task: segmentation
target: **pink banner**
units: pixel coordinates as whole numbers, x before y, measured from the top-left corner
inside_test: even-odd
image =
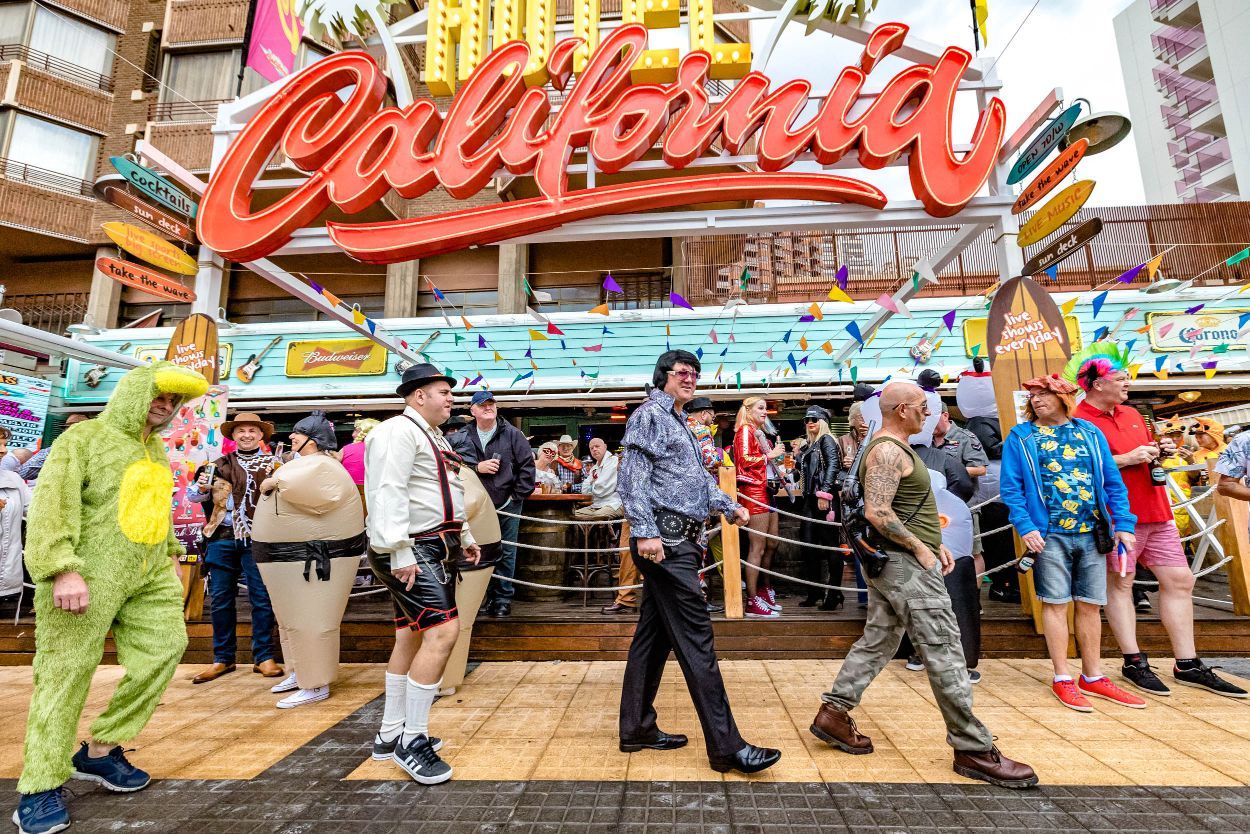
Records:
[[[296,0],[255,0],[253,20],[246,64],[269,81],[277,81],[293,73],[296,68],[296,57],[304,29],[296,10]]]

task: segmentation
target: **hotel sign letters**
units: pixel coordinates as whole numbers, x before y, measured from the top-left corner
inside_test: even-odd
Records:
[[[884,83],[865,104],[860,97],[876,63],[902,46],[907,26],[885,23],[870,34],[860,64],[842,69],[827,96],[812,108],[811,83],[800,79],[775,86],[760,72],[747,73],[719,102],[710,101],[705,82],[713,73],[715,53],[699,50],[683,55],[668,79],[635,83],[633,72],[646,51],[647,28],[630,22],[606,34],[573,83],[577,52],[588,46],[584,37],[559,41],[546,53],[519,39],[500,45],[472,69],[444,115],[432,100],[420,99],[404,109],[383,106],[388,83],[373,58],[357,50],[338,53],[308,66],[266,102],[233,142],[208,185],[199,211],[199,240],[229,260],[250,261],[273,253],[333,205],[349,215],[365,210],[392,190],[411,200],[440,187],[457,200],[474,196],[499,175],[532,176],[539,196],[420,217],[368,223],[328,221],[327,232],[338,247],[361,262],[389,263],[422,258],[554,229],[576,220],[710,202],[791,199],[885,207],[886,195],[867,182],[823,171],[786,171],[805,152],[827,167],[854,150],[862,166],[879,170],[906,153],[912,189],[930,215],[946,218],[959,212],[987,181],[1004,135],[1005,107],[992,98],[980,116],[967,153],[954,153],[952,123],[955,94],[973,56],[952,46],[931,64],[912,64]],[[716,144],[735,154],[754,152],[759,171],[693,174],[570,190],[566,168],[571,154],[584,148],[600,172],[615,174],[656,148],[667,165],[680,171]],[[253,186],[278,151],[311,176],[272,205],[253,207]],[[525,73],[543,53],[546,76],[565,96],[555,113],[547,90]]]

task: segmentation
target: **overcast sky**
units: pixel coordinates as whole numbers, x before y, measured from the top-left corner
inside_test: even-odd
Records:
[[[1007,107],[1008,136],[1051,88],[1061,87],[1067,103],[1080,96],[1089,100],[1096,111],[1128,111],[1112,20],[1132,0],[1040,0],[1009,46],[1008,41],[1034,5],[1034,0],[989,0],[988,43],[981,54],[1000,57],[995,69],[1005,85],[1001,95]],[[771,58],[767,72],[776,82],[800,76],[810,79],[818,90],[827,89],[841,67],[858,61],[859,47],[818,32],[804,37],[802,25],[792,24]],[[914,34],[938,45],[958,45],[972,50],[971,14],[967,0],[882,0],[868,20],[878,23],[897,21],[908,24]],[[1135,205],[1145,201],[1134,143],[1130,137],[1110,151],[1088,158],[1080,166],[1081,177],[1098,181],[1089,205]],[[967,109],[956,110],[955,141],[967,142],[977,121],[970,95]],[[868,81],[874,89],[903,65],[895,62],[882,64]],[[905,198],[911,195],[897,191],[905,180],[872,178],[893,197]],[[752,41],[762,43],[771,23],[756,23]],[[828,73],[819,73],[818,67],[829,67]]]

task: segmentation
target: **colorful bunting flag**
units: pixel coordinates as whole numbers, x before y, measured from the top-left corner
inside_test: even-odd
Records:
[[[442,301],[446,300],[444,295],[437,287],[430,283],[431,292],[437,300]]]
[[[714,326],[710,331],[708,335],[710,339],[713,344],[718,344],[718,337]]]
[[[702,347],[698,347],[695,352],[697,357],[701,360],[703,356],[703,351]]]
[[[511,385],[515,385],[519,382],[530,378],[534,375],[533,371],[532,371],[521,374],[518,374],[513,381]]]
[[[751,276],[749,271],[745,266],[739,278],[739,291],[745,293],[747,289],[749,280]]]
[[[471,386],[479,383],[483,378],[482,374],[478,374],[473,380],[467,382],[467,385]]]
[[[813,302],[808,309],[810,315],[814,317],[815,320],[823,320],[823,312],[817,302]]]
[[[805,314],[798,319],[799,323],[807,323],[814,322],[817,318],[813,315],[809,314]]]
[[[603,281],[602,286],[605,291],[620,294],[624,294],[623,290],[609,272]]]
[[[955,322],[957,311],[955,310],[951,310],[942,317],[942,320],[949,332],[953,332],[953,326]]]
[[[794,354],[792,352],[787,355],[787,361],[793,371],[797,372],[797,363],[795,359]]]
[[[503,361],[503,357],[498,351],[494,351],[493,361],[498,362]]]
[[[588,311],[590,313],[606,316],[610,315],[609,306],[607,303],[603,303],[592,308]]]
[[[532,348],[527,348],[526,352],[524,354],[525,358],[532,358]]]
[[[1215,375],[1217,367],[1217,361],[1211,361],[1202,363],[1206,378],[1210,379]]]
[[[801,336],[799,341],[799,345],[801,350],[806,350],[808,345],[807,340],[805,336]]]
[[[342,300],[331,292],[323,289],[320,294],[333,306],[337,307],[343,305]]]
[[[1205,307],[1205,304],[1199,304],[1188,308],[1185,310],[1185,314],[1192,315],[1196,313]]]
[[[583,346],[582,349],[587,352],[599,352],[603,349],[603,344],[601,343],[595,345]]]
[[[674,306],[681,307],[686,309],[693,310],[692,305],[681,295],[675,292],[670,292],[670,301]]]
[[[461,317],[463,325],[466,330],[471,330],[473,326],[466,317],[462,315]]]
[[[1100,341],[1108,332],[1108,328],[1105,326],[1100,326],[1096,331],[1094,336],[1093,341]]]
[[[847,324],[845,329],[858,344],[861,351],[866,346],[862,336],[860,329],[857,323],[852,321]]]
[[[479,335],[478,340],[478,348],[482,349],[487,347],[487,343],[483,335]]]
[[[553,322],[548,322],[546,332],[550,335],[564,335],[563,331],[561,331]]]
[[[1148,272],[1148,280],[1153,281],[1160,266],[1163,258],[1163,252],[1151,259],[1145,264]]]
[[[831,341],[826,341],[821,345],[821,349],[828,355],[831,355],[833,351],[833,347]]]
[[[1225,261],[1225,265],[1229,266],[1233,266],[1245,260],[1250,257],[1250,247],[1247,247],[1229,258]]]
[[[370,318],[366,318],[365,323],[367,328],[371,334],[376,334],[376,322]]]
[[[1145,264],[1141,264],[1130,269],[1121,274],[1117,279],[1117,282],[1127,284],[1132,283],[1145,267]]]
[[[363,324],[366,318],[362,312],[357,308],[353,308],[351,312],[354,323],[358,324]]]
[[[1045,270],[1043,274],[1045,274],[1051,282],[1057,282],[1058,263]]]
[[[1166,337],[1167,334],[1172,330],[1174,326],[1174,322],[1170,322],[1161,326],[1159,333],[1160,338]]]
[[[1248,321],[1250,321],[1250,312],[1240,314],[1239,319],[1238,327],[1240,329],[1245,327]]]
[[[835,277],[835,281],[837,285],[841,290],[845,291],[847,287],[849,275],[849,268],[845,265],[841,265],[837,271]]]
[[[883,308],[893,313],[898,313],[899,309],[893,297],[886,293],[882,293],[877,300],[876,303]]]
[[[1156,358],[1155,366],[1156,364],[1156,370],[1162,370],[1165,364],[1167,359],[1167,355],[1161,355]]]
[[[836,285],[829,290],[828,296],[828,300],[837,302],[852,303],[853,301],[851,297],[842,289]]]
[[[790,337],[793,330],[787,330],[782,338],[783,343],[788,343]]]
[[[536,329],[530,328],[528,332],[531,339],[537,341],[541,340],[544,341],[549,339],[546,334]]]
[[[1092,314],[1094,318],[1098,317],[1105,302],[1109,294],[1109,291],[1104,291],[1092,300]]]

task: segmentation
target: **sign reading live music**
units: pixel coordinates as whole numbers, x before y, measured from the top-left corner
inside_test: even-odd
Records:
[[[996,162],[1005,127],[1005,105],[994,97],[981,112],[966,153],[955,155],[952,122],[956,92],[973,57],[965,50],[950,46],[933,64],[913,64],[883,83],[866,81],[878,63],[901,47],[909,27],[894,22],[871,32],[858,65],[842,68],[827,97],[813,103],[811,82],[799,79],[775,86],[763,73],[749,72],[721,101],[710,102],[706,82],[716,75],[722,51],[691,50],[665,75],[631,75],[647,55],[647,28],[630,22],[607,33],[596,50],[577,37],[556,42],[550,50],[513,39],[485,55],[467,75],[444,116],[433,100],[421,99],[404,109],[384,106],[388,82],[374,59],[359,50],[337,53],[306,67],[265,103],[234,140],[210,181],[198,211],[199,240],[227,259],[244,262],[271,255],[333,205],[348,215],[365,211],[392,190],[411,200],[440,187],[457,200],[473,197],[501,173],[532,176],[540,196],[414,218],[364,223],[335,220],[325,224],[332,241],[350,256],[368,263],[390,263],[427,257],[550,230],[577,220],[702,203],[786,199],[885,207],[886,195],[868,182],[824,171],[786,171],[805,152],[827,167],[854,151],[862,167],[880,170],[905,153],[913,191],[929,215],[955,216],[981,189]],[[665,164],[682,171],[716,144],[734,154],[754,153],[760,170],[686,175],[570,190],[566,165],[574,152],[585,149],[600,172],[614,175],[658,146]],[[278,151],[312,176],[271,205],[254,206],[254,184]],[[546,88],[543,79],[564,93],[563,106],[553,115]],[[532,72],[539,57],[546,59],[543,73]],[[865,86],[881,92],[862,100]]]

